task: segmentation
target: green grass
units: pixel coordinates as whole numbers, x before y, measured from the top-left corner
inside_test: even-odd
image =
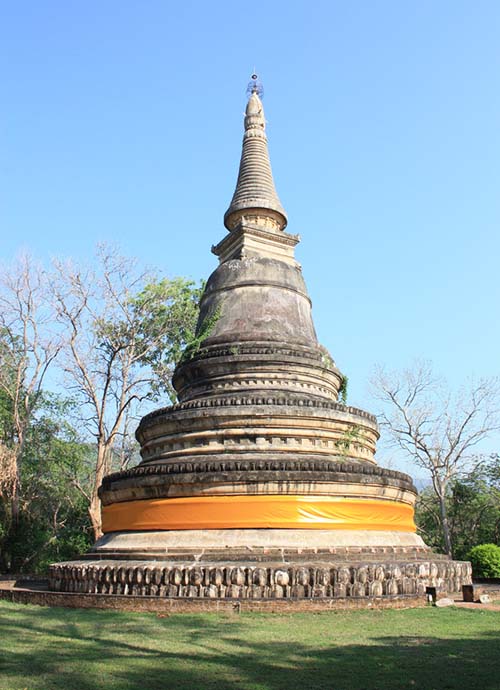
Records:
[[[0,602],[0,690],[97,690],[162,690],[171,688],[269,690],[404,690],[463,689],[498,690],[500,686],[500,612],[452,608],[373,611],[329,612],[313,614],[177,614],[163,617],[151,614],[45,608]]]

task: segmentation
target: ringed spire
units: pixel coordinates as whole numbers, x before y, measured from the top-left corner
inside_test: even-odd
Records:
[[[229,231],[235,230],[243,220],[277,231],[283,231],[287,224],[287,216],[276,191],[273,178],[265,130],[265,118],[261,97],[262,89],[254,73],[248,90],[250,94],[245,111],[243,145],[236,188],[229,207],[224,216],[224,224]]]

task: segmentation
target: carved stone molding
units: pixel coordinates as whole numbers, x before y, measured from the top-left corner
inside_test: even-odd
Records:
[[[423,560],[412,562],[390,562],[324,565],[256,564],[249,566],[245,564],[203,564],[187,566],[180,564],[164,562],[145,563],[141,562],[115,563],[103,561],[78,561],[50,566],[49,585],[53,591],[162,597],[257,599],[274,598],[310,598],[389,597],[403,594],[421,596],[429,586],[451,593],[461,591],[462,585],[471,583],[471,565],[465,562]]]
[[[386,480],[391,484],[416,493],[416,489],[410,476],[404,473],[370,464],[356,463],[337,461],[326,461],[315,459],[286,459],[282,460],[274,459],[254,459],[244,460],[214,459],[208,458],[204,461],[159,463],[155,464],[143,464],[127,470],[110,474],[104,478],[102,486],[104,490],[109,489],[116,482],[131,478],[151,476],[193,474],[212,474],[258,472],[263,476],[267,473],[315,473],[318,479],[325,479],[345,475],[349,476],[342,477],[342,481],[350,481],[354,478],[359,480],[365,477],[375,480]]]
[[[264,394],[246,394],[195,399],[189,401],[158,409],[143,417],[139,426],[139,431],[156,424],[158,419],[176,411],[226,407],[255,406],[272,406],[309,408],[315,410],[330,410],[362,418],[377,426],[377,421],[375,416],[363,410],[336,402],[305,397],[283,394],[276,395]]]

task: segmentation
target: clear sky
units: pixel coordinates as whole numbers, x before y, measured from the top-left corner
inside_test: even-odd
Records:
[[[417,357],[430,358],[454,386],[471,376],[499,375],[500,137],[500,3],[496,0],[401,0],[205,2],[156,0],[6,1],[0,6],[0,253],[7,261],[23,247],[47,261],[54,255],[90,258],[98,240],[118,243],[126,253],[173,276],[207,277],[217,264],[209,248],[226,234],[221,221],[233,193],[239,160],[247,82],[255,67],[263,82],[270,151],[278,194],[289,215],[288,230],[303,237],[297,251],[312,298],[318,334],[350,381],[350,403],[371,409],[365,384],[376,362],[400,369]]]

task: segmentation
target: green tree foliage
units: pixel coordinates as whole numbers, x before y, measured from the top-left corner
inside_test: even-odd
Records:
[[[147,406],[165,393],[175,398],[170,382],[171,374],[186,344],[194,338],[199,300],[204,287],[182,278],[167,279],[139,269],[134,261],[121,257],[116,251],[101,247],[92,268],[54,261],[54,272],[50,275],[26,256],[14,265],[0,270],[0,569],[38,571],[51,561],[71,557],[85,550],[90,542],[89,523],[96,537],[100,535],[100,502],[97,491],[106,472],[130,466],[138,454],[133,435],[138,417],[148,411]],[[61,382],[72,399],[72,403],[47,393],[46,385],[48,370],[62,372]]]
[[[148,272],[139,270],[135,262],[104,246],[99,248],[94,267],[88,269],[70,264],[56,263],[57,278],[52,282],[61,330],[68,334],[62,352],[66,381],[80,405],[86,428],[96,444],[94,475],[89,504],[89,510],[96,538],[101,535],[101,505],[98,492],[104,476],[111,471],[114,450],[122,437],[132,430],[126,425],[146,410],[146,403],[156,401],[163,390],[174,397],[170,384],[170,376],[183,348],[195,329],[201,288],[184,279],[160,279]]]
[[[141,327],[137,336],[138,345],[145,352],[140,359],[141,364],[150,366],[154,376],[151,381],[151,392],[156,398],[166,391],[173,403],[177,397],[171,385],[171,378],[175,365],[179,362],[189,343],[193,342],[199,311],[199,304],[204,288],[204,282],[197,285],[192,281],[179,277],[173,279],[161,278],[153,278],[138,294],[131,298],[130,305],[134,317],[138,319]]]
[[[17,537],[23,517],[21,513],[23,506],[23,463],[30,431],[42,398],[43,385],[48,371],[60,349],[59,336],[53,331],[54,313],[48,293],[48,283],[46,271],[28,256],[19,257],[10,267],[0,266],[0,520],[1,560],[9,564],[11,548]]]
[[[27,433],[21,465],[19,498],[20,504],[19,518],[14,525],[9,519],[8,506],[5,502],[0,503],[0,569],[18,572],[44,572],[50,562],[70,558],[87,549],[91,542],[91,527],[84,492],[89,482],[91,464],[95,452],[93,447],[81,442],[76,431],[69,421],[69,415],[74,409],[74,405],[56,396],[41,395],[33,419]]]
[[[450,535],[454,546],[454,557],[461,559],[466,558],[471,548],[479,544],[491,542],[500,543],[500,484],[495,476],[494,463],[491,462],[478,467],[472,474],[455,479],[448,488],[446,499],[446,505],[449,522]],[[423,537],[428,544],[440,551],[444,550],[444,539],[438,499],[432,488],[428,487],[421,492],[416,507],[416,523]]]
[[[468,557],[471,562],[473,570],[473,574],[477,577],[492,578],[500,578],[500,547],[495,544],[485,543],[473,547],[469,552]]]
[[[450,392],[444,381],[436,377],[429,362],[416,362],[413,367],[399,372],[389,372],[379,369],[372,379],[373,392],[381,405],[379,420],[392,445],[400,450],[418,466],[427,471],[437,498],[445,552],[453,557],[455,547],[450,515],[448,511],[450,494],[453,484],[466,473],[479,466],[483,459],[476,451],[477,446],[500,428],[500,381],[496,379],[482,379],[470,382],[455,393]]]

